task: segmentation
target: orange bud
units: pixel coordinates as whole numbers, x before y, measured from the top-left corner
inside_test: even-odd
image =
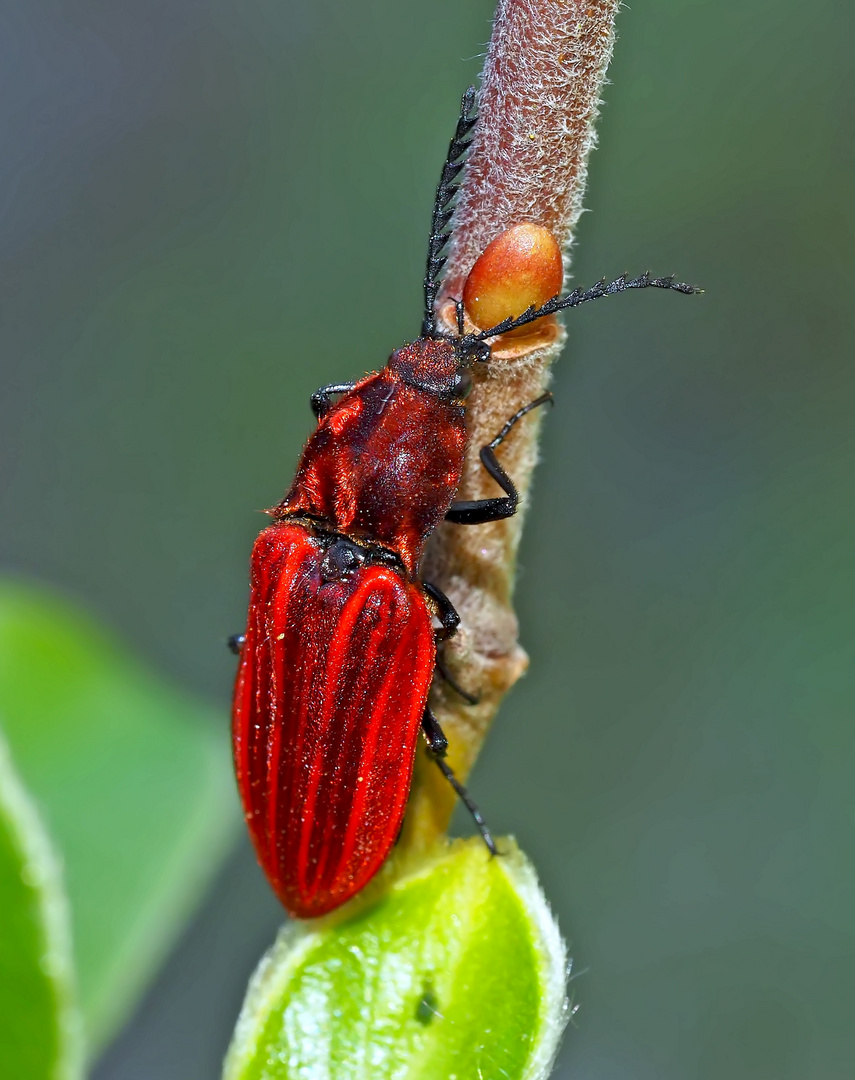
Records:
[[[501,234],[488,245],[472,267],[463,289],[463,302],[470,319],[481,329],[493,327],[509,316],[518,316],[532,304],[540,306],[560,292],[563,280],[563,267],[560,246],[548,229],[530,222],[523,222],[512,227]],[[537,331],[539,323],[535,322],[511,332],[507,336],[523,336]]]

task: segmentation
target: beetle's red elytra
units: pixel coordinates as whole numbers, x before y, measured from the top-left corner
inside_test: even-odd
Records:
[[[261,866],[286,910],[301,918],[332,910],[362,888],[378,869],[401,828],[409,785],[401,782],[412,766],[425,701],[434,670],[435,648],[430,612],[422,590],[393,567],[368,563],[360,548],[346,540],[285,520],[262,531],[253,551],[250,611],[235,695],[234,755],[242,800]]]
[[[463,301],[457,303],[457,335],[440,332],[435,308],[452,201],[473,126],[474,89],[468,90],[436,193],[424,284],[425,310],[421,337],[394,352],[383,369],[358,382],[323,386],[310,399],[318,423],[301,456],[295,479],[283,500],[269,512],[274,521],[256,540],[251,563],[251,589],[246,632],[231,640],[240,657],[233,702],[233,759],[247,826],[261,866],[288,913],[306,919],[329,913],[358,893],[380,868],[393,846],[403,821],[420,729],[437,764],[470,811],[491,853],[495,843],[475,806],[444,760],[447,741],[427,702],[440,642],[455,631],[460,619],[444,593],[419,575],[424,546],[442,519],[471,526],[508,517],[517,510],[518,493],[495,453],[515,425],[532,409],[551,399],[547,393],[520,408],[479,456],[504,494],[481,500],[455,501],[466,450],[465,399],[471,385],[470,365],[490,359],[490,340],[556,312],[604,295],[651,286],[692,293],[693,287],[643,275],[540,302],[538,293],[523,311],[492,307],[502,318],[493,326],[465,333]],[[490,291],[490,277],[482,262],[480,286]],[[502,263],[503,289],[510,273],[506,256]]]

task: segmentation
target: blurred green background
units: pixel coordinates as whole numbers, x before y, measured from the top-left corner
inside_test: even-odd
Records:
[[[536,863],[576,959],[575,1000],[583,1005],[564,1045],[557,1076],[602,1080],[832,1080],[853,1075],[855,907],[853,700],[853,405],[853,8],[827,0],[652,0],[623,11],[575,259],[577,282],[648,268],[704,284],[703,298],[632,294],[573,313],[522,555],[518,600],[532,672],[507,701],[471,784],[493,828],[515,834]],[[419,286],[431,194],[461,90],[476,77],[489,31],[491,1],[339,0],[8,0],[0,14],[2,359],[0,507],[2,568],[57,585],[114,624],[147,659],[221,707],[223,730],[233,665],[222,639],[242,625],[249,544],[264,520],[255,512],[281,496],[311,422],[307,399],[315,386],[371,370],[419,326]],[[216,1075],[249,974],[280,918],[244,845],[233,857],[135,1019],[95,1070],[96,1080],[203,1080]]]

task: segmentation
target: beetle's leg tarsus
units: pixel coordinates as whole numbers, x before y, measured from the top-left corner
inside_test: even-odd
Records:
[[[491,855],[496,856],[499,852],[491,833],[479,809],[469,795],[464,785],[458,780],[450,767],[444,759],[447,751],[448,741],[439,723],[429,708],[426,708],[422,720],[422,729],[428,743],[429,753],[448,782],[473,819]]]
[[[443,758],[435,757],[435,762],[471,816],[476,825],[487,848],[492,856],[496,856],[500,854],[490,831],[479,809],[469,795],[464,785],[459,782],[451,769]]]
[[[352,382],[331,384],[321,387],[312,394],[310,401],[311,408],[316,418],[320,420],[329,410],[332,405],[331,397],[336,394],[346,393],[354,389],[356,384]]]
[[[514,483],[499,463],[495,452],[518,421],[534,408],[554,400],[551,392],[546,392],[519,410],[509,419],[495,438],[480,450],[481,462],[488,473],[505,492],[506,496],[469,501],[459,501],[452,504],[445,516],[446,521],[461,524],[476,525],[511,517],[517,510],[519,496]]]
[[[227,640],[227,646],[232,653],[236,655],[240,655],[242,649],[246,639],[246,634],[241,632],[231,635]]]

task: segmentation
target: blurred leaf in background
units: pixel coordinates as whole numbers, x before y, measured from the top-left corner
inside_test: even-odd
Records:
[[[89,619],[66,602],[35,588],[7,582],[0,584],[0,719],[19,771],[39,805],[62,858],[70,902],[81,1001],[90,1045],[96,1049],[125,1017],[194,906],[233,838],[237,815],[227,744],[225,716],[219,717],[148,673]]]
[[[36,809],[15,772],[6,746],[0,736],[0,1075],[29,1080],[81,1080],[84,1045],[75,992],[69,913],[59,865]]]

